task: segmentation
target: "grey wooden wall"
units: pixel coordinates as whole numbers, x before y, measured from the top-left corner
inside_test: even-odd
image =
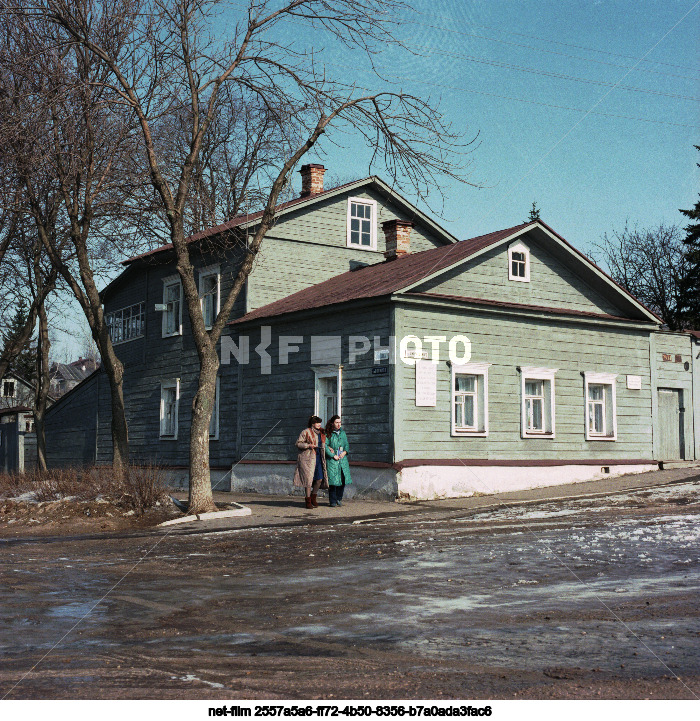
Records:
[[[106,387],[106,379],[103,372],[96,371],[64,396],[47,411],[45,419],[47,462],[50,467],[90,465],[96,462],[97,433],[100,416],[105,407],[104,400],[100,398],[102,388]]]
[[[300,431],[307,426],[308,417],[314,413],[315,376],[311,359],[311,336],[341,336],[342,381],[341,414],[351,448],[351,460],[391,463],[392,459],[392,368],[387,374],[373,375],[374,356],[372,351],[359,357],[351,365],[348,354],[350,336],[380,337],[382,345],[388,346],[391,326],[390,305],[378,301],[374,306],[329,313],[303,320],[271,322],[271,375],[261,375],[257,355],[248,366],[240,366],[242,395],[241,400],[241,455],[250,460],[295,460],[298,452],[294,445]],[[278,350],[280,336],[303,336],[299,353],[290,354],[288,365],[281,365]],[[249,336],[251,349],[260,342],[260,327],[244,328],[239,332]]]

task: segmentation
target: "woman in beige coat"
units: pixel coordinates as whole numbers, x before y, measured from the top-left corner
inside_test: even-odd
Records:
[[[299,450],[296,471],[294,477],[294,485],[305,488],[305,504],[307,509],[318,508],[317,495],[319,488],[328,488],[328,479],[325,454],[325,433],[322,427],[322,420],[316,416],[310,416],[307,429],[301,432],[296,442],[296,446]]]

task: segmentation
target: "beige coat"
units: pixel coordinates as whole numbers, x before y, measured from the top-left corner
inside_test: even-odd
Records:
[[[297,465],[294,477],[294,485],[310,489],[313,484],[313,479],[316,463],[316,451],[313,446],[315,432],[308,428],[301,432],[296,442],[296,446],[299,450]],[[325,433],[321,430],[321,438],[322,450],[321,455],[323,470],[323,480],[321,484],[321,488],[328,488],[328,479],[326,466],[325,449]]]

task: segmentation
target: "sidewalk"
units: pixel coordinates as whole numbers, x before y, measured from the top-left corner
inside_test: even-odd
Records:
[[[493,495],[481,495],[464,498],[408,502],[364,500],[360,497],[344,501],[342,507],[329,508],[327,495],[319,495],[319,509],[309,510],[305,508],[303,495],[288,496],[215,492],[214,499],[217,503],[238,503],[251,509],[251,515],[231,518],[212,518],[175,525],[162,530],[170,532],[217,531],[238,529],[303,525],[307,524],[360,523],[390,517],[395,518],[418,514],[444,514],[494,508],[507,504],[525,504],[562,499],[572,499],[590,496],[602,496],[639,489],[646,489],[693,480],[700,482],[700,466],[677,468],[565,485],[510,492]],[[187,493],[179,490],[172,495],[181,500],[187,500]]]

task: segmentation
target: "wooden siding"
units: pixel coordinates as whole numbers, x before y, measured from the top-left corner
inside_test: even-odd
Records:
[[[660,332],[653,334],[652,353],[651,352],[654,378],[654,402],[653,417],[655,433],[655,457],[661,457],[660,440],[657,436],[663,432],[659,426],[657,388],[681,389],[683,393],[684,421],[684,452],[686,461],[696,458],[696,444],[694,422],[700,422],[700,412],[694,391],[693,377],[694,363],[692,338],[689,334],[683,333]],[[687,362],[689,369],[684,368]]]
[[[163,279],[177,273],[173,261],[169,263],[154,263],[132,273],[133,277],[106,300],[105,307],[107,312],[140,302],[146,303],[146,325],[144,337],[116,344],[115,351],[124,364],[124,394],[129,432],[131,458],[137,462],[153,462],[165,465],[185,466],[189,460],[189,431],[192,403],[197,387],[199,361],[191,334],[189,317],[183,298],[182,321],[182,335],[162,338],[162,313],[155,310],[155,304],[163,302]],[[230,366],[220,369],[219,438],[210,442],[210,462],[213,467],[229,466],[236,453],[236,423],[237,376],[230,373]],[[178,409],[178,440],[160,439],[160,403],[161,383],[180,378],[180,395]],[[221,297],[227,293],[235,279],[242,253],[234,249],[222,254],[209,253],[192,257],[197,281],[199,269],[219,264],[221,272]],[[100,396],[100,420],[98,436],[98,461],[109,462],[112,453],[110,399],[106,380]],[[240,293],[231,316],[239,317],[244,314],[245,293]]]
[[[348,271],[351,261],[373,264],[384,260],[385,241],[380,223],[397,218],[406,219],[400,209],[374,191],[363,191],[356,194],[349,193],[320,202],[313,206],[313,210],[301,211],[282,216],[263,242],[250,279],[247,311],[252,310]],[[376,200],[378,209],[377,250],[373,251],[347,247],[347,203],[350,196]],[[417,252],[444,245],[428,228],[416,225],[411,232],[411,252]]]
[[[490,300],[624,316],[625,312],[594,290],[582,280],[566,265],[551,254],[531,236],[526,235],[521,238],[530,249],[530,282],[508,280],[508,248],[506,244],[488,251],[483,255],[415,288],[416,293],[422,291]]]
[[[389,347],[390,311],[388,304],[380,306],[333,314],[302,321],[271,323],[272,342],[269,350],[272,360],[270,375],[260,375],[259,357],[252,350],[260,341],[260,328],[241,329],[241,334],[250,336],[251,364],[241,367],[241,454],[248,460],[296,460],[297,454],[294,442],[314,411],[315,395],[315,376],[311,360],[310,336],[342,336],[342,405],[341,414],[350,445],[352,461],[391,462],[392,451],[391,422],[391,366],[385,375],[372,375],[374,356],[372,350],[349,363],[348,352],[349,337],[355,335],[373,338],[379,336],[384,347]],[[290,354],[288,365],[280,365],[278,349],[280,335],[305,337],[298,353]]]
[[[652,455],[651,398],[648,332],[570,324],[556,320],[540,321],[484,313],[462,312],[412,307],[395,309],[396,336],[412,334],[422,337],[428,335],[466,335],[472,342],[472,362],[491,363],[488,380],[489,432],[487,437],[451,437],[451,375],[447,360],[447,344],[443,344],[438,370],[437,407],[415,407],[415,367],[397,362],[396,460],[412,458],[513,460],[606,459],[650,459]],[[555,438],[521,438],[520,377],[518,365],[559,369],[555,377]],[[618,441],[585,441],[584,371],[616,373]],[[625,374],[642,376],[642,391],[626,390]]]
[[[80,466],[95,464],[96,452],[98,417],[104,407],[99,398],[100,388],[107,385],[106,378],[102,372],[98,371],[77,386],[46,411],[45,423],[47,461],[50,467]]]

